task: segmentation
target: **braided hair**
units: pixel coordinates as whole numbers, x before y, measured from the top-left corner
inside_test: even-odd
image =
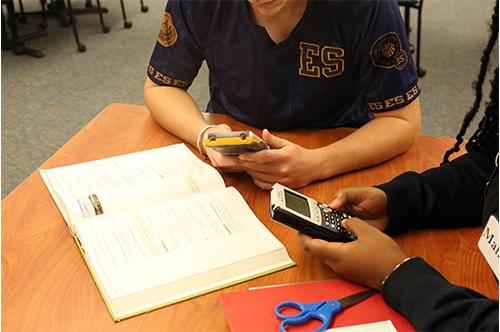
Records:
[[[499,87],[498,66],[495,70],[494,78],[491,82],[492,90],[490,94],[490,100],[485,109],[485,114],[481,120],[475,133],[471,136],[470,140],[466,144],[466,150],[469,151],[482,147],[488,143],[498,143],[498,140],[492,140],[496,135],[498,139],[498,129],[499,107],[498,103],[499,93]]]
[[[490,36],[487,45],[484,50],[481,58],[480,69],[476,83],[474,84],[475,94],[475,100],[469,111],[465,116],[460,130],[456,137],[456,141],[453,147],[445,153],[442,164],[448,163],[451,155],[460,150],[460,146],[464,140],[463,138],[470,124],[478,112],[481,103],[483,86],[490,58],[491,53],[497,39],[499,27],[498,22],[498,14],[499,0],[496,0],[494,11],[491,18],[490,27]],[[466,144],[466,150],[470,151],[491,142],[496,136],[495,142],[498,141],[498,74],[498,67],[492,81],[492,90],[490,96],[490,101],[486,107],[485,114],[479,124],[477,129]]]

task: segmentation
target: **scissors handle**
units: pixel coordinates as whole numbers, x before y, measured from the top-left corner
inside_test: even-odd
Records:
[[[312,319],[316,319],[323,324],[313,332],[323,331],[328,328],[333,318],[333,315],[341,310],[342,305],[339,301],[333,300],[329,301],[324,301],[307,304],[303,304],[299,302],[293,301],[282,302],[279,305],[275,307],[275,312],[276,316],[283,320],[280,325],[280,332],[286,332],[286,325],[300,325]],[[294,315],[285,315],[280,312],[280,310],[285,308],[293,308],[298,309],[301,311]]]
[[[306,310],[306,307],[310,307],[313,305],[311,304],[303,304],[299,302],[293,301],[284,301],[286,302],[282,302],[276,306],[274,310],[277,317],[281,319],[292,318],[294,318],[304,314]],[[300,310],[297,314],[289,315],[288,315],[281,313],[281,309],[292,308]],[[314,303],[312,304],[316,305],[312,309],[314,311],[317,307],[318,306]],[[311,310],[311,308],[307,309]]]

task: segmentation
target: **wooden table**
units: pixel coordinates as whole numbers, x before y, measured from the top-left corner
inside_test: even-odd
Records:
[[[37,170],[3,200],[2,209],[2,331],[107,331],[116,330],[125,331],[188,330],[203,331],[228,330],[228,326],[219,302],[219,291],[205,295],[116,323],[111,318],[77,247]],[[109,106],[40,167],[49,168],[163,146],[181,142],[157,125],[144,106],[116,104]],[[395,239],[407,254],[421,256],[441,272],[452,282],[472,288],[490,297],[498,298],[498,286],[489,268],[476,248],[481,228],[419,231],[399,236]],[[226,175],[223,176],[227,185],[233,185],[240,191],[259,218],[286,247],[297,266],[227,288],[221,291],[241,290],[256,286],[332,278],[334,274],[299,247],[294,231],[272,221],[268,214],[269,193],[256,187],[245,174]],[[405,170],[421,171],[438,165],[444,152],[452,143],[451,139],[428,137],[419,137],[416,145],[406,153],[384,164],[310,185],[300,191],[319,200],[328,202],[336,189],[350,185],[372,185],[387,181]],[[278,135],[307,147],[319,146],[347,135],[351,129],[327,129],[314,131],[297,130],[292,132],[279,132]],[[220,115],[208,115],[208,120],[215,123],[225,121],[235,130],[249,128]]]

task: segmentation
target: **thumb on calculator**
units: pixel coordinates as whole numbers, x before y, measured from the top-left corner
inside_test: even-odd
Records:
[[[267,130],[269,129],[264,129],[262,133],[262,137],[267,143],[271,148],[278,149],[285,147],[285,146],[290,144],[292,143],[282,138],[280,138],[272,134]]]
[[[345,228],[353,234],[357,236],[358,238],[362,238],[368,236],[373,232],[379,232],[378,230],[366,222],[358,218],[348,218],[350,219],[346,219],[342,220],[342,224],[344,228]]]

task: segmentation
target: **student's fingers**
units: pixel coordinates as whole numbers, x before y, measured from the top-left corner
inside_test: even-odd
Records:
[[[336,195],[332,201],[329,205],[331,207],[335,209],[338,209],[346,204],[348,200],[347,194],[342,190],[338,191],[337,191]]]
[[[246,169],[246,173],[252,177],[254,181],[256,180],[260,182],[263,182],[273,184],[277,182],[280,182],[280,177],[276,176],[277,175],[267,173],[263,173]]]
[[[358,204],[367,198],[369,187],[347,187],[349,188],[344,188],[337,191],[333,200],[330,204],[332,208],[338,208],[344,205],[354,205]]]
[[[362,217],[362,219],[367,219],[380,218],[386,215],[387,200],[384,192],[378,188],[365,186],[357,186],[355,187],[350,187],[341,189],[336,193],[334,198],[329,205],[333,208],[340,209],[345,212],[354,216]]]
[[[382,232],[384,232],[387,227],[387,218],[378,218],[374,219],[367,219],[364,221],[378,230]]]
[[[215,132],[226,131],[232,131],[232,129],[228,124],[222,123],[221,124],[217,124],[215,127],[211,128],[211,131]]]
[[[225,164],[232,164],[236,165],[238,163],[238,159],[234,157],[228,157],[223,155],[214,149],[208,148],[206,150],[207,155],[213,166],[217,166]]]
[[[213,149],[209,148],[205,148],[205,151],[212,165],[215,167],[220,164],[220,160],[222,157],[222,155],[218,152]]]
[[[231,127],[227,124],[223,123],[222,124],[218,124],[214,126],[216,127],[209,128],[205,133],[205,138],[208,134],[209,133],[224,132],[228,132],[232,131]]]
[[[225,172],[240,172],[246,170],[239,162],[238,158],[225,156],[214,150],[210,149],[211,150],[206,152],[212,165],[216,168]]]
[[[267,183],[271,186],[275,183],[279,183],[287,187],[294,188],[301,188],[308,183],[303,182],[303,179],[301,178],[289,176],[283,176],[279,174],[273,174],[256,172],[251,170],[246,169],[245,172],[249,175],[255,180]]]
[[[337,242],[328,242],[320,239],[312,238],[306,235],[299,232],[298,235],[299,242],[304,249],[306,251],[319,258],[323,260],[335,260],[338,256],[339,248],[344,244]]]
[[[260,188],[266,190],[271,190],[272,188],[273,183],[269,183],[261,181],[254,179],[253,178],[253,182]]]
[[[272,149],[268,150],[264,150],[256,152],[249,152],[243,153],[238,156],[241,161],[246,161],[256,163],[266,164],[267,163],[276,163],[282,161],[286,159],[286,154],[284,151],[277,149]]]
[[[344,219],[342,222],[343,227],[358,237],[358,239],[362,239],[374,230],[374,227],[360,219],[356,218],[351,218],[349,219]]]
[[[253,162],[241,161],[241,158],[240,160],[240,164],[246,169],[250,171],[261,173],[271,174],[275,174],[279,173],[279,170],[282,166],[276,163],[267,163]]]
[[[266,129],[264,129],[262,134],[263,136],[262,138],[267,142],[270,147],[275,149],[279,149],[289,144],[290,144],[290,142],[286,140],[272,134]]]

